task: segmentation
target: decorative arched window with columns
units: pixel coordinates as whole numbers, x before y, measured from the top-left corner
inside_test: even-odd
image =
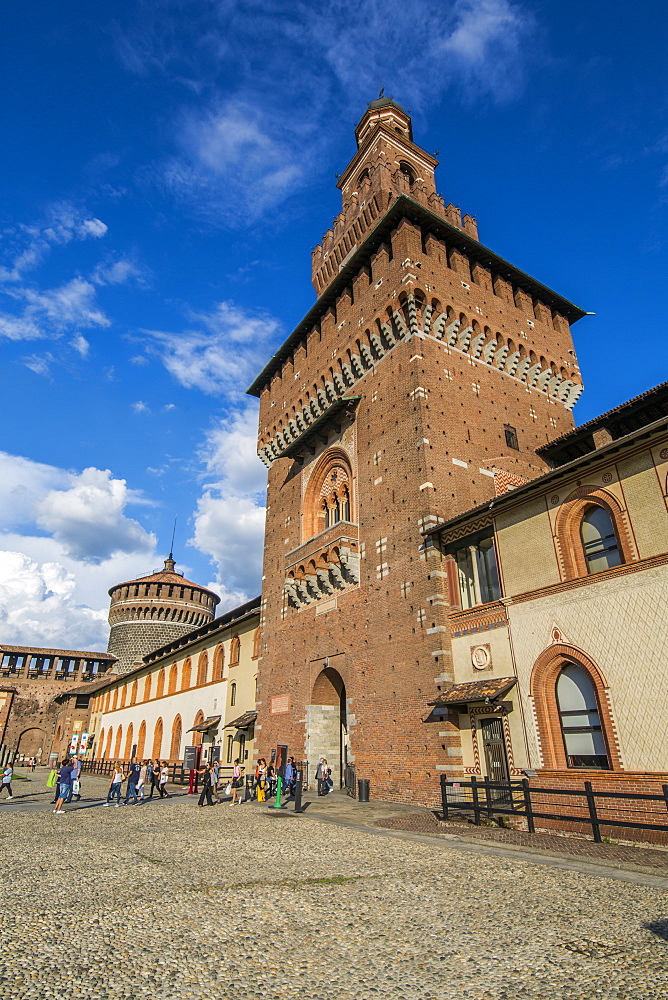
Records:
[[[581,486],[568,495],[561,505],[555,521],[555,533],[565,579],[574,579],[613,568],[623,563],[632,562],[637,557],[633,547],[631,534],[627,527],[626,512],[617,498],[610,491],[594,486]]]
[[[587,654],[566,642],[556,642],[541,653],[534,665],[531,678],[531,687],[543,767],[548,770],[587,769],[622,770],[622,767],[606,682],[599,668]]]
[[[304,541],[314,536],[340,522],[354,522],[353,478],[351,465],[348,456],[342,448],[331,448],[321,457],[312,473],[306,490],[303,509]]]

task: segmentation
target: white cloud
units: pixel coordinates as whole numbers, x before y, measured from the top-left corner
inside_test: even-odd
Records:
[[[110,321],[95,301],[96,289],[92,283],[81,277],[76,277],[57,288],[41,291],[26,287],[12,289],[11,297],[23,304],[18,314],[0,313],[0,334],[12,340],[57,337],[68,329],[100,327],[109,327]]]
[[[131,406],[132,410],[137,414],[150,412],[150,409],[144,401],[140,400],[135,402]]]
[[[156,564],[156,539],[125,513],[129,504],[146,503],[129,489],[123,480],[113,479],[108,471],[89,469],[77,474],[47,464],[0,452],[0,624],[5,642],[103,650],[106,646],[108,602],[107,591],[111,585],[151,572]]]
[[[257,495],[264,492],[266,485],[266,469],[257,455],[258,407],[256,403],[248,403],[245,408],[238,410],[229,420],[210,429],[200,452],[200,457],[209,475],[214,475],[223,482],[226,490],[233,495]]]
[[[199,455],[209,476],[216,476],[216,482],[205,485],[196,508],[194,537],[189,541],[217,565],[217,574],[212,588],[221,595],[224,607],[232,607],[256,595],[261,590],[261,580],[265,515],[264,497],[266,485],[266,470],[256,455],[257,425],[257,404],[249,404],[209,432]]]
[[[82,358],[86,358],[88,356],[90,348],[90,344],[82,334],[78,334],[71,340],[71,345],[74,349]]]
[[[69,202],[57,202],[47,210],[45,219],[38,225],[21,225],[12,235],[11,247],[14,251],[14,257],[8,265],[0,266],[0,282],[18,282],[24,279],[26,273],[34,269],[49,252],[53,245],[64,245],[75,240],[99,239],[107,234],[108,226],[96,217],[88,216]],[[6,240],[8,234],[3,234]],[[19,249],[21,242],[24,246]]]
[[[79,474],[71,476],[71,484],[67,490],[50,490],[36,506],[37,524],[52,535],[72,558],[99,563],[118,552],[149,552],[155,548],[155,538],[135,520],[127,517],[124,512],[129,502],[138,500],[128,489],[125,480],[112,478],[110,470],[88,468]]]
[[[262,360],[266,353],[266,343],[280,330],[277,319],[263,313],[246,311],[230,302],[220,302],[212,312],[190,315],[198,326],[177,334],[158,331],[144,331],[155,343],[154,347],[148,346],[147,350],[163,363],[174,379],[186,388],[199,390],[208,394],[237,396],[244,391],[256,372],[262,367]]]
[[[287,118],[275,112],[265,112],[261,103],[249,103],[241,99],[227,101],[206,111],[184,113],[177,130],[181,154],[167,163],[164,169],[164,182],[177,196],[196,201],[201,211],[212,221],[227,223],[241,220],[248,222],[282,201],[289,193],[300,187],[309,154],[295,142],[295,129]]]
[[[199,550],[215,561],[218,569],[214,590],[222,596],[231,595],[237,604],[259,594],[261,585],[265,507],[251,497],[222,495],[212,487],[204,492],[198,503],[195,518],[195,530],[192,542]]]
[[[47,352],[43,355],[33,354],[23,358],[23,365],[34,373],[41,376],[49,378],[51,374],[51,366],[55,360],[53,353]]]
[[[122,258],[110,263],[97,265],[92,275],[92,281],[101,285],[110,284],[115,285],[124,284],[133,279],[138,280],[143,279],[143,270],[133,261],[126,258]]]
[[[106,621],[107,613],[105,608],[93,608],[77,603],[75,596],[76,585],[74,575],[57,563],[50,562],[38,563],[21,552],[0,550],[0,624],[4,640],[13,644],[100,650],[105,650],[108,632]]]

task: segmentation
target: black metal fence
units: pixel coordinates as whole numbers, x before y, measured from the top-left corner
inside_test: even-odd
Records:
[[[660,822],[668,811],[668,784],[662,785],[662,794],[594,790],[590,781],[585,781],[583,789],[532,787],[527,779],[514,782],[495,783],[486,778],[479,782],[474,776],[467,782],[449,781],[441,775],[441,793],[443,817],[446,821],[458,814],[472,814],[475,825],[481,825],[483,818],[493,819],[498,816],[511,815],[526,819],[528,831],[534,833],[537,818],[591,827],[594,842],[602,842],[601,827],[617,827],[668,832],[668,821]]]
[[[344,785],[347,795],[353,798],[357,798],[357,788],[355,767],[347,764],[344,769]]]

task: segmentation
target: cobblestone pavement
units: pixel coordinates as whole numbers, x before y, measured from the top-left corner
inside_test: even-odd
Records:
[[[433,813],[426,811],[387,817],[375,821],[375,825],[382,828],[415,832],[470,841],[485,841],[520,850],[528,849],[532,852],[540,852],[550,856],[581,858],[596,863],[668,877],[668,850],[664,849],[620,844],[596,844],[591,840],[554,834],[532,833],[489,826],[477,827],[471,824],[439,821]]]
[[[139,807],[105,808],[88,804],[57,817],[43,807],[0,810],[3,889],[0,995],[9,997],[100,1000],[153,997],[163,1000],[297,997],[330,1000],[466,998],[470,1000],[601,998],[657,1000],[668,993],[668,892],[659,888],[536,865],[516,857],[467,854],[451,841],[425,843],[319,820],[316,802],[312,817],[251,805],[197,809],[193,798],[182,797]]]

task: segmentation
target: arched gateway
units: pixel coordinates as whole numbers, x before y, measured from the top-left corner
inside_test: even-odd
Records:
[[[325,756],[332,771],[332,778],[335,788],[341,787],[348,756],[348,731],[346,689],[343,679],[337,670],[326,666],[318,675],[314,684],[310,704],[306,706],[307,754],[311,779],[313,780],[319,759]]]

